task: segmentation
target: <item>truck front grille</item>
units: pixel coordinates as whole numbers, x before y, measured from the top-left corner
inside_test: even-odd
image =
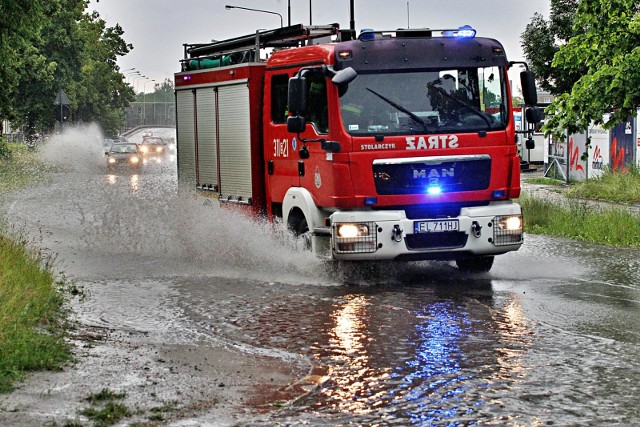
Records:
[[[491,174],[491,157],[484,155],[470,155],[468,156],[448,156],[376,160],[373,164],[373,175],[377,193],[381,195],[393,195],[426,194],[432,188],[437,187],[439,192],[445,193],[466,191],[483,190],[488,188]]]

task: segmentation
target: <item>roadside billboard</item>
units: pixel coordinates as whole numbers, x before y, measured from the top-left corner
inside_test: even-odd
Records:
[[[587,153],[587,134],[585,133],[571,135],[567,138],[568,142],[566,145],[569,169],[568,174],[570,180],[585,180],[588,176],[588,162],[584,155]]]
[[[596,178],[602,175],[602,174],[609,164],[610,132],[599,125],[592,124],[592,125],[588,130],[588,134],[591,139],[589,149],[589,178]]]
[[[610,133],[610,150],[609,161],[611,170],[618,171],[626,171],[632,168],[636,164],[635,153],[636,148],[635,127],[635,118],[629,118],[626,122],[618,125],[613,128]]]
[[[609,130],[605,129],[599,125],[592,124],[586,132],[567,136],[566,141],[560,142],[549,141],[548,150],[545,154],[545,162],[547,166],[545,175],[548,176],[560,174],[563,179],[580,180],[600,177],[605,170],[626,171],[636,165],[640,165],[640,160],[638,154],[640,150],[640,130],[638,130],[638,116],[630,118],[624,123],[620,124]],[[584,152],[589,153],[586,161],[582,159]]]

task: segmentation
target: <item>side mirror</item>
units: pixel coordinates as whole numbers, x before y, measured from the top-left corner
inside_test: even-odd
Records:
[[[304,132],[306,128],[306,121],[305,117],[301,116],[291,116],[287,118],[287,132],[294,133],[298,134]]]
[[[342,97],[346,92],[348,88],[348,84],[352,81],[357,77],[357,72],[353,68],[349,67],[342,70],[338,71],[332,79],[332,83],[338,87],[339,96]]]
[[[524,101],[526,105],[537,105],[537,93],[535,85],[535,76],[531,71],[527,70],[520,73],[521,84]]]
[[[525,110],[525,117],[527,122],[533,124],[540,123],[544,118],[544,113],[542,109],[538,107],[530,107]]]
[[[346,68],[341,70],[336,73],[336,75],[332,79],[332,83],[340,86],[341,85],[349,84],[352,81],[357,77],[357,72],[351,67]]]
[[[297,116],[305,111],[307,102],[306,97],[307,91],[306,78],[303,76],[296,76],[289,79],[288,88],[288,110]]]

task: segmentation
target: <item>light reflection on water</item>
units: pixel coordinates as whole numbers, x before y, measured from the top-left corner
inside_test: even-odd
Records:
[[[368,335],[367,326],[364,321],[367,316],[367,297],[360,295],[347,298],[346,302],[338,306],[331,316],[335,325],[328,338],[328,346],[333,350],[331,358],[335,366],[332,376],[337,387],[322,390],[335,409],[341,412],[360,414],[371,412],[371,406],[366,397],[362,399],[355,399],[378,384],[372,384],[381,374],[369,366],[369,357],[367,347]]]
[[[406,288],[401,292],[368,292],[343,295],[334,302],[328,316],[324,339],[319,336],[312,349],[313,359],[329,368],[330,380],[321,388],[271,420],[288,426],[301,422],[354,423],[370,425],[445,425],[472,424],[477,422],[492,423],[497,406],[498,417],[513,417],[513,408],[505,410],[501,399],[504,391],[515,386],[527,374],[523,359],[531,343],[530,320],[525,318],[517,299],[504,300],[495,308],[492,292],[469,300],[446,290],[442,296],[439,288]]]
[[[428,312],[419,313],[418,318],[422,320],[415,325],[416,352],[414,358],[397,368],[393,376],[402,380],[396,399],[411,402],[408,406],[406,414],[413,424],[421,424],[456,419],[458,408],[447,403],[448,401],[459,399],[465,390],[464,383],[468,378],[463,374],[460,365],[461,352],[459,342],[469,322],[465,317],[457,319],[450,303],[441,302],[427,307]]]
[[[120,181],[124,181],[128,184],[131,194],[137,193],[140,187],[139,181],[140,179],[139,175],[137,173],[129,175],[125,175],[107,174],[107,182],[111,185],[117,185]]]

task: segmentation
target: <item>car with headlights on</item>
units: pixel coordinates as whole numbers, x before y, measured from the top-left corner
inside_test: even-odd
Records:
[[[138,168],[142,165],[143,161],[138,144],[127,142],[114,142],[111,146],[109,150],[105,152],[106,158],[106,163],[109,168],[114,168],[120,166]]]
[[[167,148],[164,141],[161,137],[153,136],[143,137],[140,147],[140,151],[143,156],[148,157],[162,157],[166,156]]]

